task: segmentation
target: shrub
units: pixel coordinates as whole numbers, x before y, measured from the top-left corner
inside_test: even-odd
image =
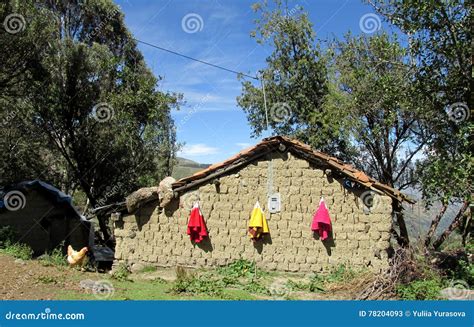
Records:
[[[220,274],[230,278],[251,277],[255,274],[255,263],[251,262],[247,260],[240,259],[224,267],[218,268],[218,271]]]
[[[33,251],[28,245],[19,243],[15,243],[11,244],[7,244],[5,248],[1,251],[4,253],[23,260],[28,260],[32,258],[33,252]]]
[[[129,280],[130,271],[126,265],[121,263],[113,273],[112,276],[113,279],[120,281],[125,281]]]
[[[61,247],[59,247],[52,250],[51,253],[47,253],[39,258],[40,262],[43,266],[55,266],[60,267],[67,266],[67,260],[61,249]]]
[[[0,248],[5,248],[5,247],[14,243],[15,235],[15,233],[11,226],[3,226],[5,227],[0,227]]]
[[[412,283],[398,285],[396,288],[397,295],[404,300],[434,300],[440,298],[440,292],[442,288],[442,284],[440,279],[429,279],[425,280],[419,280],[411,282]]]
[[[190,294],[204,294],[212,296],[222,296],[222,288],[219,283],[213,280],[207,279],[203,276],[197,277],[193,274],[187,272],[183,267],[178,267],[176,271],[177,278],[176,279],[169,290],[169,292],[177,294],[187,293]]]
[[[270,295],[270,291],[265,286],[258,282],[254,280],[253,280],[244,286],[244,290],[248,291],[248,292],[257,294]]]

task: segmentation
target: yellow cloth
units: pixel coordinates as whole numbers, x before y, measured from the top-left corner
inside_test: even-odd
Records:
[[[260,238],[262,234],[269,233],[269,230],[267,222],[264,214],[262,210],[259,205],[256,205],[252,211],[249,223],[249,236],[253,239],[258,239]]]

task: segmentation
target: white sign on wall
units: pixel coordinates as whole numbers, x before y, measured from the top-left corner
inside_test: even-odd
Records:
[[[281,211],[281,200],[280,193],[275,193],[271,195],[270,195],[268,199],[268,209],[270,213],[277,213]]]

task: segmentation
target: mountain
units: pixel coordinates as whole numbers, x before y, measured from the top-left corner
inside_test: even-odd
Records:
[[[174,167],[172,173],[172,178],[173,176],[177,180],[191,175],[198,171],[202,170],[210,166],[210,164],[204,164],[198,163],[189,159],[178,157],[177,158],[177,163]]]

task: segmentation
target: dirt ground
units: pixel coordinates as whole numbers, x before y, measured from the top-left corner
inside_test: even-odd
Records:
[[[66,299],[102,299],[119,300],[123,299],[134,300],[154,299],[158,300],[175,299],[214,299],[211,297],[198,295],[194,296],[177,295],[169,294],[167,290],[176,277],[175,270],[168,268],[162,268],[155,271],[139,273],[130,275],[130,281],[119,281],[111,279],[108,273],[87,272],[68,267],[44,266],[39,260],[28,260],[24,261],[4,254],[0,254],[0,299],[15,300],[43,300]],[[298,300],[318,300],[351,299],[355,298],[365,279],[363,275],[358,279],[353,280],[351,284],[331,284],[324,293],[296,291],[282,295],[278,293],[284,289],[288,279],[295,281],[304,281],[304,275],[296,275],[276,274],[266,279],[266,286],[271,290],[279,290],[271,296],[255,293],[232,290],[227,290],[231,295],[231,299],[252,300],[250,299],[271,300],[293,299]],[[95,296],[81,285],[85,281],[100,281],[106,280],[114,287],[113,294],[102,298]],[[155,280],[163,280],[164,284],[156,284]]]
[[[46,267],[36,260],[32,260],[24,261],[20,259],[16,259],[10,256],[0,254],[0,299],[19,300],[48,300],[57,299],[59,292],[70,291],[81,291],[80,285],[77,281],[81,274],[86,278],[94,278],[97,273],[92,273],[80,272],[73,269],[53,267]],[[85,276],[90,275],[90,277]]]

